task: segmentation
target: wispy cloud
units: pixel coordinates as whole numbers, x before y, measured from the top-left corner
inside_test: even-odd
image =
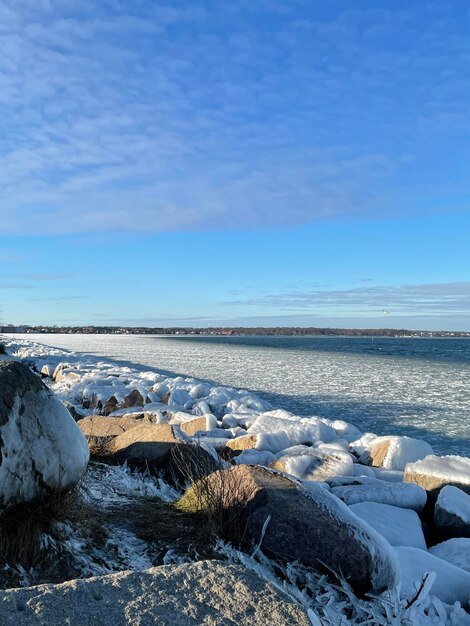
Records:
[[[303,311],[315,312],[320,315],[326,311],[331,315],[355,314],[360,315],[379,315],[385,308],[391,315],[438,316],[470,315],[470,280],[460,282],[391,286],[371,286],[337,290],[317,290],[268,294],[255,298],[228,301],[223,304],[232,305],[245,305],[292,313]]]
[[[420,169],[419,150],[430,153],[429,144],[469,130],[467,74],[470,67],[466,37],[448,17],[445,9],[424,5],[418,9],[348,10],[321,18],[311,3],[237,2],[208,4],[190,0],[167,6],[153,2],[101,0],[72,3],[68,0],[48,2],[5,0],[0,8],[2,51],[0,62],[0,103],[2,107],[0,159],[0,233],[41,234],[106,230],[166,230],[256,227],[291,225],[337,216],[417,210],[433,197],[419,188],[418,174],[408,186],[407,202],[390,190],[396,174]]]

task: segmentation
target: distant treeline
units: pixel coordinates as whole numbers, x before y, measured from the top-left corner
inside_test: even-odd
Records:
[[[19,326],[7,325],[0,328],[0,333],[60,333],[73,334],[77,333],[86,334],[150,334],[173,335],[212,335],[231,336],[236,335],[251,336],[258,335],[281,336],[333,336],[404,337],[470,337],[470,331],[421,331],[402,329],[380,328],[360,329],[301,327],[211,327],[198,328],[192,327],[137,327],[115,326]]]

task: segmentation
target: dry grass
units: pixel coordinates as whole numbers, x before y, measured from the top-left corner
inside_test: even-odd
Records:
[[[10,563],[18,564],[24,567],[30,567],[35,565],[42,559],[41,544],[43,535],[52,532],[54,522],[61,521],[69,517],[76,501],[78,491],[78,487],[69,493],[55,492],[42,499],[31,503],[18,505],[7,510],[0,515],[0,559]]]
[[[223,538],[236,546],[242,546],[245,534],[247,515],[247,506],[253,497],[256,491],[254,484],[241,480],[238,474],[226,468],[222,460],[215,466],[208,463],[206,456],[197,454],[196,445],[193,455],[181,457],[178,448],[173,453],[173,462],[189,482],[189,487],[176,505],[180,510],[198,515],[203,518],[206,530],[213,539]]]

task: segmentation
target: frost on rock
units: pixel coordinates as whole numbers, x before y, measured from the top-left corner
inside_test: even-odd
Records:
[[[53,491],[70,489],[76,485],[85,471],[89,456],[88,446],[86,440],[68,411],[40,379],[23,364],[9,361],[1,361],[0,366],[0,440],[1,444],[0,467],[0,504],[5,505],[26,502]]]
[[[446,485],[453,485],[458,487],[468,493],[470,493],[470,458],[453,455],[449,455],[441,457],[434,455],[430,455],[424,459],[407,465],[405,469],[404,478],[406,482],[413,482],[421,486],[428,491],[437,490]]]
[[[417,514],[414,510],[373,502],[362,502],[350,506],[351,511],[364,520],[378,532],[393,546],[408,546],[426,550],[427,548],[420,520]]]
[[[396,547],[395,550],[398,555],[402,572],[402,593],[410,599],[416,593],[419,583],[428,572],[435,577],[431,587],[431,593],[435,595],[442,601],[448,604],[458,602],[467,607],[470,601],[470,573],[446,561],[441,559],[426,551],[411,547]]]

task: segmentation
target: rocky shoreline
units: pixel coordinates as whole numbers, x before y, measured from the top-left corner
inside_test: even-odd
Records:
[[[227,568],[227,556],[250,570],[289,591],[282,623],[334,624],[339,615],[344,623],[399,624],[406,618],[414,624],[470,625],[470,459],[453,455],[437,457],[427,442],[413,438],[362,433],[356,426],[340,420],[294,416],[246,391],[211,385],[191,378],[169,377],[156,371],[118,365],[111,361],[23,341],[5,340],[8,355],[0,357],[0,428],[2,454],[0,461],[0,518],[29,503],[50,498],[52,494],[79,490],[76,502],[40,536],[42,556],[33,566],[5,561],[5,587],[51,582],[84,578],[97,575],[119,576],[121,570],[145,570],[178,562],[189,571],[196,566]],[[159,618],[156,598],[152,610],[141,608],[141,621],[127,621],[125,605],[111,623],[180,623]],[[262,623],[256,611],[270,595],[266,591],[235,621],[246,624]],[[30,608],[42,592],[27,592],[3,591],[3,604],[18,598]],[[49,589],[46,597],[59,598],[64,589],[84,589],[85,582]],[[231,623],[227,617],[213,622],[208,608],[205,620],[191,623]],[[53,573],[50,564],[52,552],[56,565]]]

